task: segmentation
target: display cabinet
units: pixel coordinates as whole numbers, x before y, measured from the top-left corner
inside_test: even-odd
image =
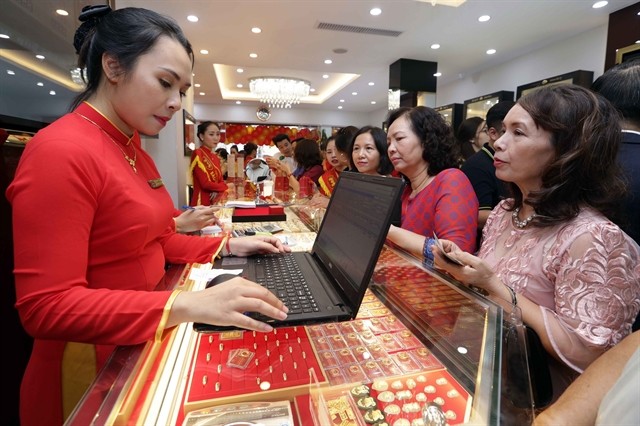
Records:
[[[282,412],[288,400],[294,423],[301,426],[327,424],[339,418],[343,421],[352,416],[354,421],[340,424],[361,425],[379,415],[391,424],[399,419],[419,421],[427,408],[439,411],[449,424],[523,424],[533,419],[532,405],[515,404],[504,391],[502,371],[504,363],[502,349],[503,314],[501,307],[389,244],[380,255],[371,284],[356,319],[352,321],[275,329],[271,334],[240,331],[205,334],[196,333],[190,324],[183,324],[169,331],[157,341],[134,347],[118,348],[68,421],[68,425],[107,424],[185,424],[185,418],[202,421],[218,412],[242,421],[243,412],[261,405]],[[278,237],[296,241],[291,247],[296,250],[310,250],[322,213],[304,206],[286,206],[287,222],[273,222],[284,229]],[[203,287],[208,265],[176,265],[169,267],[160,288],[198,289]],[[242,228],[265,224],[243,223],[232,224]],[[530,395],[529,382],[521,384],[523,393]],[[222,220],[228,218],[227,209],[222,210]]]
[[[501,101],[514,101],[514,92],[510,91],[499,91],[492,93],[477,97],[464,101],[463,116],[463,120],[472,117],[477,116],[485,119],[488,111],[492,106]]]
[[[463,104],[455,103],[441,106],[435,108],[435,110],[441,114],[447,123],[451,125],[454,132],[456,132],[462,121],[463,109]]]
[[[517,99],[542,87],[566,84],[575,84],[588,88],[592,85],[594,75],[593,71],[576,70],[572,72],[552,77],[523,85],[517,87],[516,98]]]

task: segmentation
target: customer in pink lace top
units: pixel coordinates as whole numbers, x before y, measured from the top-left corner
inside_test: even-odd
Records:
[[[444,250],[467,266],[448,264],[437,248],[430,247],[435,256],[435,265],[465,284],[472,284],[488,292],[489,297],[502,304],[516,302],[521,309],[524,322],[538,333],[546,350],[550,355],[554,393],[557,397],[572,380],[600,355],[630,334],[632,322],[640,308],[640,276],[639,249],[632,239],[611,221],[625,188],[615,159],[621,136],[617,113],[605,99],[577,86],[567,85],[541,89],[519,100],[504,119],[505,134],[496,141],[494,162],[498,178],[508,183],[513,197],[502,202],[492,212],[483,231],[483,240],[477,257],[463,251],[450,241],[443,241]]]

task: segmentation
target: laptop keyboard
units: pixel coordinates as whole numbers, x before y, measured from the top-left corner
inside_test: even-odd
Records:
[[[257,282],[268,289],[278,297],[289,309],[289,314],[319,312],[318,306],[294,256],[290,252],[285,254],[269,255],[265,255],[256,259],[256,278]]]

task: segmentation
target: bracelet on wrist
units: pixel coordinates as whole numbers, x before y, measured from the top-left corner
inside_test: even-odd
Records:
[[[231,237],[228,237],[225,243],[225,246],[226,256],[230,257],[234,255],[233,254],[230,247],[230,243]]]
[[[434,257],[433,253],[431,249],[431,246],[435,244],[435,240],[432,238],[426,238],[423,247],[423,254],[424,258],[423,263],[430,266],[433,266],[434,261]]]
[[[517,306],[517,295],[514,289],[511,287],[505,284],[505,286],[509,292],[511,296],[511,302],[513,306]]]

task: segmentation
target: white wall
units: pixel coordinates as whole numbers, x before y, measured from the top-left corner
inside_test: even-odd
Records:
[[[331,126],[340,127],[350,125],[361,127],[369,124],[369,114],[365,113],[352,113],[339,110],[330,110],[322,111],[306,109],[300,106],[294,106],[290,109],[279,109],[273,108],[271,118],[263,124],[272,125],[316,125],[331,127]],[[194,110],[194,115],[198,121],[211,120],[221,122],[250,123],[260,123],[256,117],[257,104],[224,106],[216,105],[196,104]]]
[[[607,35],[607,26],[605,25],[568,39],[530,52],[524,52],[521,56],[488,69],[478,72],[449,84],[437,87],[437,106],[453,103],[462,103],[468,99],[503,90],[513,91],[515,96],[517,86],[578,70],[594,71],[594,79],[601,75],[604,70]]]

